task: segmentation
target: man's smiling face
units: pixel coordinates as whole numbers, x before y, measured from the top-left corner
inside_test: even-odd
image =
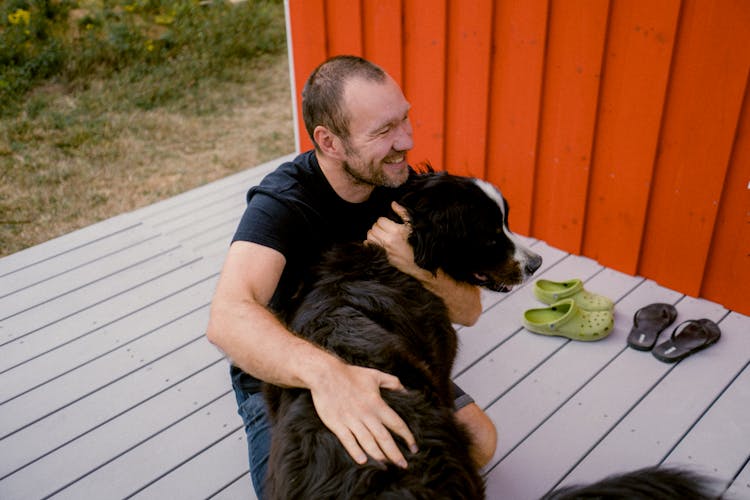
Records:
[[[345,171],[354,182],[373,186],[397,187],[404,183],[408,177],[407,151],[413,148],[412,129],[408,114],[410,107],[398,85],[388,76],[384,82],[374,82],[355,77],[346,83],[344,93],[344,103],[349,121],[349,137],[344,142],[346,150]]]

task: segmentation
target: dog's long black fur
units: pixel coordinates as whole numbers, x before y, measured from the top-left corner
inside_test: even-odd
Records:
[[[356,243],[334,248],[325,255],[312,284],[290,322],[290,328],[303,337],[331,351],[349,363],[378,369],[397,376],[407,392],[382,391],[383,398],[407,423],[416,440],[420,452],[412,455],[400,439],[396,439],[409,464],[408,469],[370,459],[365,465],[356,465],[336,438],[318,419],[309,391],[268,387],[266,393],[274,423],[267,489],[271,499],[377,498],[382,499],[475,499],[484,497],[484,484],[470,456],[468,435],[454,417],[454,397],[449,377],[457,349],[457,337],[443,301],[416,280],[390,265],[383,248]],[[411,178],[399,203],[408,210],[412,229],[410,240],[418,266],[433,272],[440,268],[458,281],[502,291],[521,282],[540,266],[541,258],[520,246],[507,230],[507,205],[498,191],[483,182],[441,173],[428,173]]]
[[[579,500],[592,499],[615,500],[714,500],[722,497],[715,492],[710,479],[698,473],[680,467],[647,467],[634,471],[610,476],[599,481],[588,485],[576,485],[562,488],[554,491],[545,496],[542,500]]]

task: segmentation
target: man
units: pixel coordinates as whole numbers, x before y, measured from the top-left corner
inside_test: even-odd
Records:
[[[458,283],[439,271],[436,276],[414,265],[413,252],[407,241],[409,226],[382,218],[410,174],[405,154],[413,145],[408,103],[394,80],[378,67],[358,57],[340,56],[325,62],[312,73],[303,91],[303,119],[316,148],[281,166],[248,193],[248,205],[229,249],[213,301],[207,334],[210,341],[223,350],[232,361],[232,380],[248,439],[251,471],[256,491],[260,499],[270,445],[270,428],[258,379],[282,386],[309,388],[320,419],[335,434],[355,461],[363,464],[369,456],[377,460],[389,460],[405,468],[408,462],[396,445],[391,432],[399,435],[414,452],[417,445],[406,423],[380,398],[380,389],[403,390],[398,378],[377,370],[349,365],[323,350],[293,335],[280,321],[292,306],[299,284],[327,247],[336,242],[366,240],[383,246],[394,266],[417,278],[445,301],[454,323],[474,324],[482,310],[478,288]],[[495,452],[496,434],[492,422],[460,389],[456,415],[472,434],[472,455],[480,466],[486,464]],[[406,216],[396,203],[392,206]]]

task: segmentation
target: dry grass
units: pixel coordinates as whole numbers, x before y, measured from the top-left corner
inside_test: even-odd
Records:
[[[93,82],[84,89],[67,89],[53,85],[37,90],[32,98],[41,101],[39,113],[28,113],[0,125],[0,255],[6,255],[112,216],[144,206],[293,151],[292,112],[286,54],[265,58],[264,63],[238,69],[236,81],[215,83],[197,91],[191,101],[165,109],[139,110],[97,109],[83,113],[79,112],[103,86],[103,82]]]

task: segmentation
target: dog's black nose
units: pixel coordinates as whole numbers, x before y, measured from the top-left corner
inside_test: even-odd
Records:
[[[529,276],[534,274],[534,272],[538,270],[541,265],[543,260],[541,256],[537,254],[532,254],[534,255],[530,255],[525,267],[525,271]]]

